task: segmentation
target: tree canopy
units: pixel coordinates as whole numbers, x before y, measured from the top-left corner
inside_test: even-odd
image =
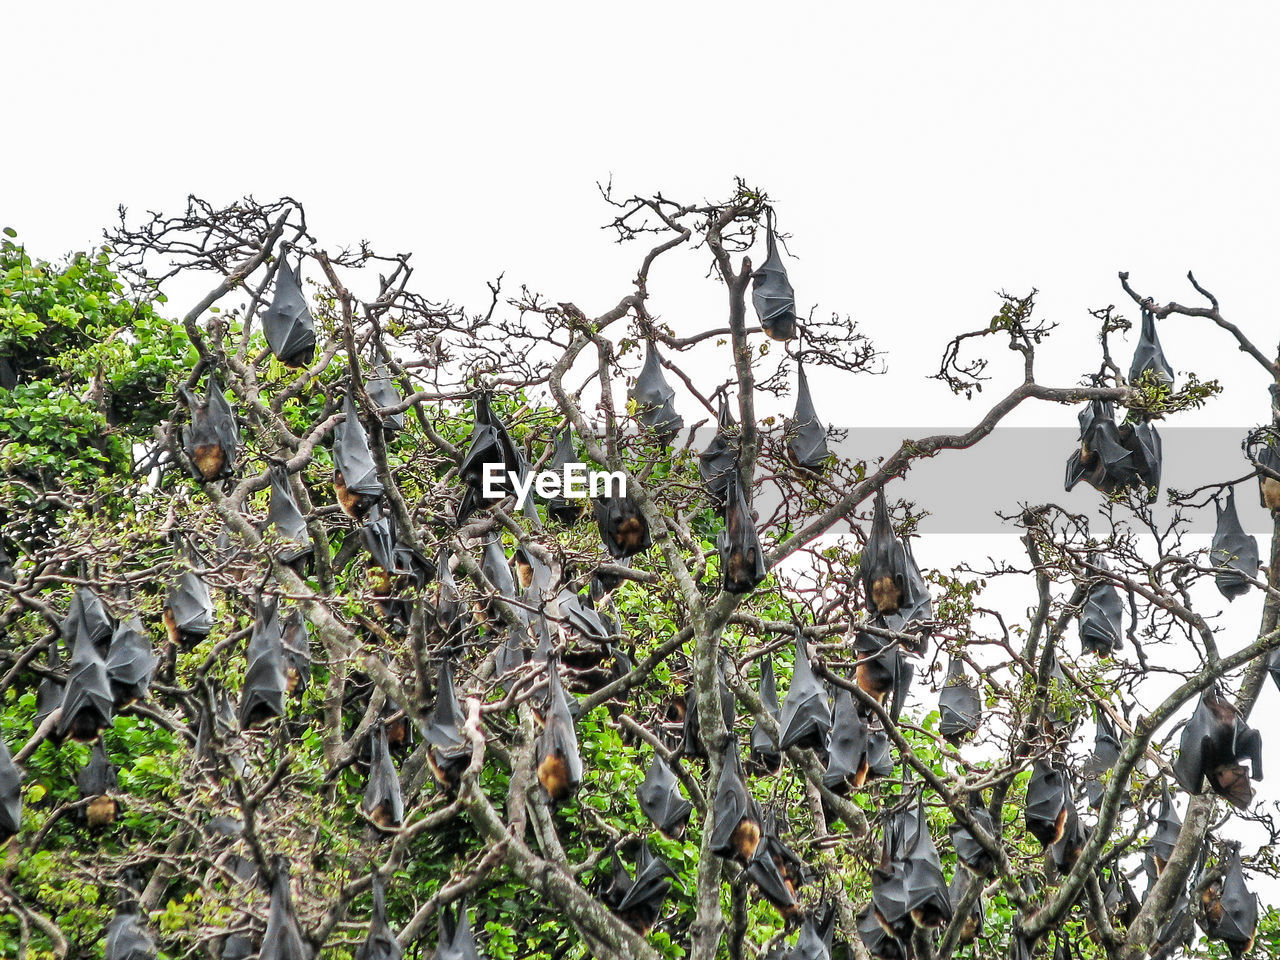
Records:
[[[100,249],[52,263],[33,258],[10,229],[0,246],[0,819],[4,839],[0,955],[26,957],[398,958],[852,958],[1270,956],[1280,945],[1275,913],[1254,894],[1274,874],[1274,819],[1254,797],[1269,732],[1249,719],[1268,675],[1280,678],[1276,536],[1264,556],[1235,513],[1236,489],[1280,510],[1275,407],[1220,482],[1192,492],[1164,488],[1159,426],[1214,398],[1222,386],[1168,362],[1158,329],[1182,321],[1251,355],[1277,396],[1280,367],[1190,274],[1200,307],[1153,300],[1119,277],[1139,322],[1110,307],[1089,313],[1100,337],[1097,365],[1066,385],[1037,380],[1037,360],[1055,344],[1031,294],[999,296],[995,316],[944,344],[937,379],[972,401],[999,387],[995,347],[1013,351],[1011,383],[963,432],[912,436],[878,461],[840,441],[850,411],[821,409],[809,384],[876,372],[874,334],[840,313],[821,320],[792,285],[784,233],[771,197],[740,182],[722,203],[604,193],[614,239],[637,250],[634,280],[599,314],[496,281],[479,309],[439,301],[418,287],[412,257],[324,236],[297,201],[190,202],[176,214],[123,215]],[[903,500],[899,483],[916,462],[977,446],[1017,407],[1040,402],[1079,418],[1080,446],[1062,451],[1067,485],[1097,489],[1092,513],[1007,496],[1021,560],[940,568],[929,565],[927,505]],[[676,329],[651,311],[650,287],[684,247],[725,293],[725,316],[705,329]],[[536,478],[575,464],[624,477],[624,487],[581,499]],[[1256,633],[1229,636],[1213,603],[1251,596],[1265,599]],[[1190,535],[1191,516],[1214,503],[1217,534],[1207,546]],[[1151,509],[1158,496],[1178,507],[1167,525]]]

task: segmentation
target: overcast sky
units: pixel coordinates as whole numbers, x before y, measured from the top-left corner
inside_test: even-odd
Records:
[[[984,326],[998,306],[994,291],[1040,289],[1043,314],[1060,325],[1040,378],[1070,385],[1099,363],[1089,308],[1115,303],[1136,317],[1115,276],[1124,268],[1142,293],[1194,303],[1187,269],[1218,295],[1225,313],[1270,352],[1280,336],[1273,283],[1280,246],[1276,4],[1082,3],[849,4],[839,8],[754,3],[538,4],[67,4],[11,3],[0,28],[6,89],[0,215],[43,258],[93,245],[117,208],[175,210],[189,192],[218,202],[290,194],[306,203],[313,232],[332,247],[366,238],[385,249],[414,251],[423,291],[479,307],[496,275],[596,313],[628,291],[638,251],[611,244],[595,183],[610,179],[623,194],[659,191],[683,202],[726,197],[737,174],[771,193],[794,260],[787,262],[801,308],[851,314],[886,353],[887,378],[858,378],[810,371],[817,404],[834,424],[928,428],[969,424],[1018,370],[998,352],[995,383],[971,405],[924,377],[952,333]],[[1266,379],[1215,329],[1175,316],[1159,332],[1174,369],[1222,379],[1228,392],[1178,423],[1242,428],[1266,419]],[[722,291],[705,277],[705,255],[689,255],[655,271],[655,309],[681,334],[723,322]],[[1075,410],[1043,407],[1022,412],[1016,422],[1073,427]],[[1234,614],[1256,624],[1256,604],[1240,601]],[[922,562],[950,560],[955,543]]]

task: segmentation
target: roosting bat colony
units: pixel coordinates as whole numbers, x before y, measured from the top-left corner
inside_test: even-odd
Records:
[[[1156,423],[1215,392],[1193,377],[1180,392],[1157,335],[1157,320],[1217,323],[1280,384],[1280,362],[1269,360],[1212,306],[1189,308],[1131,295],[1142,315],[1127,377],[1110,355],[1129,322],[1101,310],[1102,364],[1074,386],[1044,387],[1032,375],[1049,328],[1033,318],[1033,298],[1004,297],[999,317],[950,344],[937,378],[960,394],[979,387],[988,363],[961,354],[991,336],[1019,355],[1026,377],[967,434],[918,437],[875,464],[842,447],[839,427],[884,417],[866,408],[821,418],[809,382],[872,371],[877,353],[849,321],[800,312],[770,203],[743,186],[728,203],[683,206],[661,197],[615,201],[618,239],[649,243],[630,292],[598,316],[525,292],[476,316],[410,292],[408,258],[320,247],[293,201],[159,216],[110,236],[122,270],[144,293],[173,277],[213,276],[217,285],[181,321],[195,364],[156,392],[166,410],[134,476],[140,530],[101,546],[89,497],[74,514],[10,508],[0,540],[6,686],[34,693],[34,711],[0,743],[0,831],[17,863],[60,834],[29,790],[35,751],[88,750],[62,829],[102,838],[102,860],[83,865],[115,914],[101,933],[107,960],[186,956],[299,960],[318,956],[475,958],[552,956],[741,958],[1175,957],[1204,935],[1238,958],[1254,950],[1261,910],[1247,876],[1269,868],[1229,826],[1253,815],[1264,737],[1247,720],[1266,675],[1280,681],[1274,572],[1237,516],[1234,484],[1258,482],[1264,507],[1280,508],[1280,463],[1266,426],[1248,437],[1243,478],[1171,495],[1186,514],[1214,503],[1217,530],[1206,550],[1154,525],[1164,455]],[[1079,448],[1067,454],[1065,488],[1092,485],[1090,516],[1006,497],[1029,562],[1024,568],[922,570],[912,540],[927,508],[894,500],[894,485],[917,460],[975,444],[1020,402],[1078,405]],[[109,736],[122,715],[172,731],[182,759],[163,842],[135,849],[127,757]],[[657,319],[648,289],[677,247],[706,258],[728,297],[728,324]],[[1201,580],[1229,601],[1267,597],[1259,633],[1234,639],[1205,613]],[[57,946],[58,914],[16,893],[10,872],[0,890],[27,933]],[[583,497],[533,479],[581,466],[623,475]],[[984,577],[1018,573],[1031,598],[998,612],[983,605]],[[158,919],[166,904],[197,894],[211,906],[187,925]],[[319,824],[348,798],[351,837]],[[416,865],[430,862],[445,881],[409,890]],[[768,398],[792,392],[791,416],[774,420]],[[555,930],[535,935],[511,918],[522,912]]]

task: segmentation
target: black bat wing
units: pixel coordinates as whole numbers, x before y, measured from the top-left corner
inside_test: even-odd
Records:
[[[1211,749],[1215,736],[1216,719],[1206,702],[1207,696],[1203,695],[1181,735],[1179,753],[1172,766],[1179,783],[1188,793],[1199,794],[1203,792],[1206,771],[1207,750]]]
[[[859,574],[864,589],[865,601],[871,614],[889,614],[897,611],[903,600],[906,587],[906,561],[904,548],[893,531],[883,490],[876,493],[872,526],[863,549],[859,565]]]
[[[452,676],[452,667],[446,658],[441,662],[436,687],[436,700],[430,720],[423,730],[426,740],[434,746],[447,749],[458,747],[463,744],[462,727],[465,720],[458,699]]]
[[[309,363],[314,357],[316,338],[314,322],[298,277],[287,261],[282,258],[277,275],[273,299],[262,317],[263,333],[273,354],[285,365],[295,367]]]
[[[779,254],[771,224],[767,230],[767,259],[753,274],[752,302],[762,327],[767,335],[774,340],[785,341],[794,339],[796,335],[797,316],[794,292]]]
[[[883,960],[906,960],[909,956],[907,944],[885,928],[876,917],[874,906],[870,904],[857,914],[857,925],[859,936],[871,956]]]
[[[797,362],[797,387],[796,402],[792,419],[785,424],[785,433],[788,451],[792,460],[803,468],[816,471],[821,469],[829,455],[826,437],[826,429],[816,414],[803,364]]]
[[[735,471],[730,477],[727,493],[724,528],[718,533],[717,544],[720,557],[723,590],[738,595],[749,593],[766,577],[764,554],[748,503]]]
[[[1248,889],[1241,862],[1239,847],[1234,846],[1223,878],[1221,898],[1222,919],[1212,926],[1211,932],[1215,939],[1236,943],[1251,943],[1257,930],[1258,916],[1258,903],[1256,894]]]
[[[626,494],[619,496],[602,497],[595,499],[593,508],[602,540],[608,552],[616,559],[624,559],[649,549],[652,542],[648,524],[635,501]]]
[[[362,802],[362,810],[367,814],[373,815],[380,810],[383,818],[379,825],[389,827],[399,827],[403,821],[404,808],[399,777],[395,768],[387,743],[385,724],[380,719],[373,728],[372,755],[368,780]]]
[[[359,537],[369,554],[372,563],[390,573],[398,573],[395,538],[390,515],[382,513],[378,507],[374,506],[359,529]]]
[[[809,658],[803,636],[797,631],[796,638],[795,663],[791,684],[782,706],[780,722],[780,747],[784,750],[806,740],[824,741],[832,725],[830,708],[825,691],[815,675]]]
[[[105,644],[113,630],[113,623],[97,594],[90,587],[80,586],[74,594],[67,615],[60,624],[60,634],[69,645],[74,644],[82,634],[88,637],[90,642],[96,645]]]
[[[215,623],[215,609],[207,583],[195,571],[189,570],[180,574],[170,585],[165,602],[180,634],[193,638],[202,638],[209,634]]]
[[[659,755],[655,754],[654,759],[636,793],[642,811],[665,836],[677,837],[684,833],[693,805],[679,794],[678,780],[671,769]]]
[[[776,741],[758,720],[753,726],[751,736],[751,752],[763,764],[770,769],[776,769],[780,759],[779,750]],[[765,655],[761,660],[760,699],[764,708],[776,720],[780,714],[780,708],[777,696],[776,683],[771,656]]]
[[[263,935],[259,960],[311,960],[312,953],[303,940],[297,918],[292,904],[289,886],[289,872],[287,864],[282,857],[276,857],[272,867],[274,875],[271,886],[271,896],[266,929]]]
[[[336,426],[333,453],[335,470],[340,472],[347,489],[356,494],[376,500],[383,495],[384,487],[377,475],[377,468],[369,445],[367,433],[359,418],[352,390],[348,390],[344,403],[345,420]]]
[[[572,429],[567,421],[555,436],[553,455],[548,469],[564,478],[565,468],[572,464],[582,465],[582,461],[578,456],[574,447]],[[583,505],[581,500],[568,498],[561,496],[553,496],[546,501],[549,515],[558,522],[565,525],[570,525],[577,522],[583,514]]]
[[[1078,627],[1082,651],[1108,657],[1123,645],[1122,637],[1124,610],[1123,602],[1117,588],[1108,581],[1100,581],[1091,587],[1081,610]]]
[[[136,615],[119,623],[113,635],[105,662],[108,680],[116,703],[122,706],[131,701],[147,698],[157,661],[151,642],[146,637],[141,620]]]
[[[1217,518],[1216,530],[1211,544],[1210,561],[1213,566],[1228,569],[1215,574],[1215,583],[1220,593],[1229,601],[1250,592],[1250,585],[1244,577],[1254,578],[1257,574],[1259,562],[1259,549],[1257,539],[1245,533],[1239,520],[1235,504],[1234,488],[1228,491],[1226,506],[1221,508],[1215,503]]]
[[[309,680],[311,667],[311,647],[309,626],[300,608],[295,607],[284,616],[281,623],[284,654],[287,670],[294,671],[301,688],[294,690],[295,694],[300,693],[306,686]]]
[[[552,659],[548,671],[549,695],[545,726],[535,745],[535,760],[540,770],[549,758],[556,758],[561,766],[559,776],[563,778],[563,788],[571,796],[581,784],[583,769],[573,717],[557,664]]]
[[[104,960],[153,960],[156,956],[156,946],[143,927],[138,915],[136,903],[130,902],[120,906],[106,931]]]
[[[1062,816],[1067,805],[1064,777],[1059,770],[1042,761],[1036,761],[1027,789],[1025,811],[1025,818],[1028,828],[1038,837],[1053,833],[1054,826]]]
[[[234,413],[223,392],[222,387],[216,376],[210,376],[206,398],[201,402],[184,387],[179,388],[190,411],[190,423],[183,432],[184,450],[193,467],[196,479],[219,480],[233,476],[235,468],[235,455],[239,442],[239,433]]]
[[[699,455],[699,473],[710,498],[718,507],[723,505],[732,472],[736,471],[737,459],[737,450],[735,434],[736,424],[732,416],[727,395],[722,395],[718,402],[718,429],[711,442]]]
[[[856,774],[865,757],[869,733],[868,725],[858,712],[849,690],[841,688],[836,697],[827,749],[828,759],[823,781],[827,788],[841,794],[848,789],[848,780]]]
[[[628,396],[636,403],[637,417],[648,429],[654,432],[665,446],[683,426],[683,420],[676,410],[673,401],[675,391],[666,380],[662,370],[660,353],[655,343],[649,342],[646,357],[640,373]]]
[[[378,360],[374,365],[371,376],[366,382],[365,389],[372,403],[381,410],[398,405],[402,399],[393,379],[385,352],[379,346],[378,351]],[[381,413],[380,422],[385,434],[392,435],[403,429],[405,417],[404,411],[396,413]]]
[[[289,484],[287,468],[282,464],[272,464],[269,468],[271,490],[267,521],[268,525],[274,525],[282,538],[288,542],[279,556],[283,563],[292,563],[311,554],[313,550],[305,520],[295,500]]]
[[[62,713],[56,726],[57,737],[61,739],[69,735],[87,741],[96,737],[97,732],[111,724],[114,702],[104,660],[87,634],[81,633],[75,644],[68,670],[68,677],[61,706]]]
[[[284,701],[287,690],[287,681],[282,634],[276,602],[266,598],[259,598],[253,630],[246,651],[247,667],[238,717],[241,728],[247,728],[284,714]]]
[[[1182,822],[1179,816],[1166,782],[1162,782],[1161,806],[1157,818],[1157,828],[1150,844],[1152,854],[1167,862],[1171,856],[1182,827]]]
[[[459,900],[456,912],[451,913],[447,907],[440,911],[439,928],[439,943],[434,960],[481,960],[479,955],[469,920],[466,899]]]
[[[1132,430],[1125,442],[1125,447],[1132,454],[1131,465],[1137,481],[1150,487],[1159,489],[1162,470],[1162,442],[1158,432],[1152,424],[1145,420],[1132,425]]]
[[[656,915],[677,874],[663,861],[651,853],[647,843],[642,842],[637,853],[635,881],[622,898],[618,908],[619,912],[625,912],[636,909],[644,909]]]
[[[1114,767],[1119,757],[1121,749],[1114,727],[1105,713],[1099,710],[1097,716],[1093,751],[1082,765],[1081,770],[1084,780],[1085,792],[1091,808],[1096,809],[1100,807],[1105,790],[1102,780],[1103,776]]]
[[[511,600],[517,599],[519,595],[510,566],[499,537],[496,533],[490,533],[484,540],[481,559],[481,570],[496,589],[499,596]]]
[[[953,658],[949,667],[948,679],[939,696],[940,721],[939,730],[943,737],[954,744],[977,731],[981,717],[981,699],[977,690],[969,681],[963,667],[963,662]]]
[[[760,818],[754,803],[747,790],[736,738],[730,737],[723,754],[721,771],[712,806],[713,821],[711,847],[712,851],[721,857],[730,858],[735,856],[734,835],[744,820],[752,820],[758,823]]]
[[[1174,380],[1173,371],[1165,357],[1157,334],[1154,314],[1143,309],[1140,335],[1135,350],[1128,376],[1130,384],[1136,383],[1145,375],[1149,373],[1159,382],[1171,386]]]
[[[367,938],[356,951],[354,960],[402,960],[403,950],[386,918],[385,893],[385,884],[375,868],[371,873],[372,879],[373,905],[369,932]]]

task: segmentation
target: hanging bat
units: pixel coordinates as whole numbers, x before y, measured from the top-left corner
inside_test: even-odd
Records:
[[[150,641],[146,638],[141,620],[136,616],[120,621],[114,632],[105,662],[107,676],[113,696],[114,709],[120,710],[140,700],[147,699],[157,660]]]
[[[793,418],[785,423],[785,434],[789,458],[797,466],[807,471],[821,472],[829,456],[829,451],[826,440],[826,428],[818,418],[814,407],[808,382],[802,362],[797,362],[797,372],[798,378],[796,400]]]
[[[496,677],[502,677],[523,666],[529,660],[525,642],[526,632],[517,630],[504,629],[504,636],[494,653],[494,672]],[[540,644],[534,656],[542,655],[544,659],[552,653],[554,648],[550,646],[549,634],[540,629],[539,636],[547,636],[548,645],[544,648]],[[534,618],[535,623],[542,618],[540,614]],[[501,685],[504,691],[508,688],[503,681]]]
[[[255,622],[246,651],[247,666],[238,717],[241,728],[245,730],[284,715],[284,701],[288,685],[282,636],[275,599],[259,596],[256,606]]]
[[[871,904],[874,917],[886,934],[900,940],[909,940],[914,931],[906,887],[906,866],[895,855],[897,824],[896,819],[886,824],[883,832],[881,860],[871,871]]]
[[[1102,780],[1103,776],[1114,767],[1119,758],[1121,747],[1116,731],[1108,715],[1102,710],[1095,708],[1096,717],[1095,738],[1093,752],[1084,762],[1081,769],[1084,780],[1085,791],[1091,808],[1096,810],[1100,808],[1105,791],[1105,786]]]
[[[259,960],[312,960],[313,952],[303,939],[300,927],[292,903],[290,889],[290,863],[284,856],[276,855],[272,863],[271,896],[266,928],[262,939]]]
[[[1074,802],[1068,802],[1068,813],[1062,836],[1050,849],[1055,866],[1060,875],[1065,875],[1073,869],[1078,861],[1088,840],[1089,830],[1079,818]]]
[[[58,744],[68,737],[79,742],[89,743],[96,739],[101,731],[112,724],[114,698],[107,675],[105,661],[88,633],[84,632],[84,621],[79,621],[78,626],[79,632],[74,643],[61,708],[61,714],[51,737]]]
[[[638,786],[636,794],[642,811],[664,836],[673,840],[683,839],[693,807],[692,803],[682,797],[679,790],[677,777],[660,755],[656,753],[642,783]]]
[[[748,865],[760,842],[762,829],[760,813],[746,786],[736,736],[730,736],[724,748],[720,773],[712,806],[712,828],[711,851],[724,859],[735,859],[744,867]]]
[[[972,943],[981,935],[985,920],[983,900],[980,892],[970,911],[961,925],[957,942],[961,946],[966,946]],[[969,870],[956,869],[949,890],[949,898],[953,906],[959,906],[971,886],[975,881]]]
[[[1256,894],[1248,889],[1243,872],[1239,843],[1234,843],[1223,878],[1206,889],[1203,899],[1206,935],[1211,939],[1223,942],[1234,958],[1238,959],[1253,949],[1258,923],[1258,904]]]
[[[796,633],[795,663],[790,687],[782,706],[780,722],[780,749],[785,750],[794,746],[822,751],[826,749],[826,739],[832,725],[831,713],[826,693],[813,671],[803,636],[797,628]]]
[[[1155,491],[1159,489],[1162,470],[1162,441],[1154,426],[1148,421],[1143,420],[1135,423],[1125,423],[1120,426],[1119,431],[1122,442],[1132,453],[1137,482],[1152,489],[1151,500],[1155,497]]]
[[[517,544],[514,550],[512,559],[517,575],[516,580],[524,595],[538,601],[544,600],[553,587],[553,570],[543,561],[535,550],[527,548],[524,544]]]
[[[1190,901],[1184,892],[1178,898],[1169,914],[1169,919],[1158,931],[1151,949],[1151,956],[1163,958],[1173,956],[1180,947],[1189,946],[1194,936],[1195,927],[1190,915]]]
[[[114,623],[96,593],[88,587],[81,586],[74,592],[67,616],[60,622],[60,635],[69,646],[75,644],[81,635],[86,636],[89,642],[105,654],[108,642],[114,628]]]
[[[1262,469],[1257,470],[1259,485],[1260,505],[1272,512],[1280,511],[1280,480],[1268,475],[1266,469],[1280,475],[1280,450],[1268,443],[1260,447],[1255,458]]]
[[[1122,639],[1124,608],[1119,592],[1109,580],[1101,579],[1091,586],[1081,610],[1078,626],[1082,651],[1102,657],[1109,657],[1123,646]],[[1105,559],[1099,556],[1094,561],[1097,566],[1108,569]]]
[[[43,676],[37,689],[37,701],[36,712],[33,722],[37,729],[50,714],[61,705],[65,690],[65,680],[61,672],[61,657],[58,640],[54,638],[50,644],[47,656],[46,669],[51,672]]]
[[[1230,601],[1249,592],[1251,585],[1246,579],[1256,577],[1259,564],[1259,548],[1256,538],[1245,533],[1239,520],[1235,506],[1234,487],[1228,490],[1226,506],[1220,508],[1215,498],[1215,509],[1217,524],[1211,545],[1210,562],[1212,566],[1226,569],[1215,573],[1215,583],[1219,592]]]
[[[475,625],[472,614],[462,596],[450,564],[448,546],[442,546],[436,568],[438,572],[438,586],[435,599],[434,618],[435,627],[443,637],[455,641],[447,648],[447,652],[460,653],[462,648],[457,641]]]
[[[652,854],[647,843],[642,842],[637,852],[635,877],[612,909],[626,925],[641,936],[645,936],[659,917],[662,905],[676,874],[664,861]],[[619,862],[618,866],[626,874],[625,868]]]
[[[902,538],[905,573],[905,588],[897,612],[884,617],[885,626],[903,633],[911,627],[912,633],[927,634],[928,629],[925,623],[933,618],[932,600],[928,590],[928,585],[914,557],[910,539]],[[923,653],[923,638],[916,649],[916,653]]]
[[[333,451],[334,467],[333,484],[338,503],[345,512],[354,519],[362,520],[374,505],[380,501],[384,493],[384,486],[379,479],[366,432],[356,409],[353,390],[348,388],[343,407],[345,419],[335,427]]]
[[[300,607],[294,607],[282,617],[281,624],[286,680],[286,693],[290,696],[301,697],[309,683],[311,667],[310,638],[309,627]]]
[[[1252,800],[1254,791],[1248,779],[1262,780],[1261,734],[1247,725],[1234,706],[1214,687],[1203,693],[1196,709],[1182,734],[1179,755],[1173,766],[1174,772],[1184,789],[1193,794],[1202,793],[1204,781],[1207,777],[1211,789],[1240,809],[1247,809]],[[1249,771],[1240,762],[1243,758],[1250,761]]]
[[[167,589],[162,616],[170,641],[180,649],[189,650],[193,648],[207,637],[215,624],[215,609],[208,585],[193,568],[180,573]]]
[[[373,405],[381,410],[399,405],[402,399],[395,385],[390,366],[390,359],[379,343],[375,348],[376,359],[370,377],[366,380],[365,389]],[[380,422],[384,435],[388,440],[403,429],[405,417],[404,411],[396,413],[385,413],[381,415]]]
[[[233,477],[236,465],[235,456],[239,441],[239,435],[234,413],[223,392],[222,386],[216,376],[210,375],[206,398],[201,402],[184,384],[179,389],[190,415],[190,423],[183,432],[183,449],[192,467],[194,479],[211,482]]]
[[[555,434],[552,456],[547,470],[563,477],[567,465],[583,463],[575,451],[571,426],[567,420]],[[546,500],[548,515],[557,522],[567,526],[575,524],[583,515],[584,499],[555,496]]]
[[[484,496],[486,465],[493,465],[497,470],[497,482],[493,485],[500,493],[497,501],[515,492],[510,475],[523,479],[526,469],[524,457],[516,447],[504,423],[492,410],[489,392],[481,392],[475,400],[474,424],[469,445],[459,465],[459,475],[468,487],[457,519],[459,524],[463,523],[475,508],[491,502]]]
[[[855,680],[860,688],[879,703],[884,704],[892,695],[890,713],[895,722],[905,701],[915,669],[908,661],[905,653],[897,642],[883,640],[868,633],[858,632],[854,646],[858,656],[855,671]]]
[[[458,902],[456,910],[451,910],[446,904],[440,908],[438,919],[438,946],[432,960],[481,960],[469,922],[465,897]]]
[[[849,690],[840,688],[835,701],[829,740],[827,747],[828,757],[823,779],[824,785],[834,793],[844,797],[851,789],[859,789],[865,783],[869,768],[867,752],[869,733],[868,723],[858,713]]]
[[[718,403],[718,426],[716,434],[708,445],[699,455],[699,473],[709,498],[718,511],[723,508],[731,477],[737,468],[736,423],[732,417],[727,394],[721,394]]]
[[[876,917],[874,907],[870,904],[857,914],[857,927],[860,938],[870,954],[876,960],[908,960],[912,956],[907,945],[897,937],[883,927]]]
[[[24,773],[15,763],[6,743],[0,738],[0,843],[5,843],[21,830],[22,798],[21,785]]]
[[[366,939],[355,952],[354,960],[403,960],[403,950],[387,920],[385,898],[385,883],[375,867],[371,871],[372,899],[372,913],[369,932]]]
[[[969,829],[957,823],[951,826],[950,833],[958,861],[980,878],[990,876],[995,868],[995,859],[991,853],[977,841]],[[970,793],[967,798],[967,809],[970,819],[985,831],[989,837],[995,838],[999,836],[990,813],[983,803],[979,794]]]
[[[767,226],[767,255],[765,261],[752,275],[752,301],[763,330],[771,339],[781,341],[793,340],[796,336],[797,318],[794,292],[779,254],[770,216]]]
[[[1173,371],[1164,356],[1156,329],[1154,313],[1144,308],[1142,314],[1140,335],[1136,345],[1128,377],[1130,385],[1138,383],[1146,375],[1150,374],[1155,381],[1171,388],[1174,381]]]
[[[558,595],[557,602],[560,616],[564,623],[577,637],[592,643],[601,644],[607,643],[614,632],[604,621],[599,613],[589,605],[589,600],[567,588],[563,588]]]
[[[363,812],[381,831],[392,831],[402,826],[404,810],[399,777],[388,749],[385,723],[380,718],[374,726],[371,734],[372,752],[369,775],[361,806]]]
[[[1064,696],[1056,697],[1049,708],[1049,715],[1045,719],[1045,725],[1050,734],[1054,734],[1059,728],[1073,730],[1078,723],[1083,709],[1078,698],[1074,693],[1075,689],[1066,675],[1055,654],[1051,651],[1049,655],[1051,660],[1051,666],[1049,674],[1050,688],[1064,692]]]
[[[1070,491],[1082,479],[1106,495],[1140,484],[1158,488],[1162,461],[1162,447],[1157,431],[1148,423],[1116,425],[1114,417],[1114,408],[1110,401],[1094,400],[1080,414],[1080,448],[1069,458],[1066,469],[1065,490]]]
[[[283,563],[296,566],[312,555],[313,548],[304,518],[294,498],[289,484],[287,467],[282,463],[274,463],[269,466],[271,491],[267,519],[267,526],[275,525],[278,534],[286,541],[278,557]]]
[[[1062,839],[1070,813],[1070,798],[1065,777],[1059,769],[1041,760],[1036,760],[1033,765],[1032,773],[1027,789],[1025,808],[1025,823],[1030,833],[1045,847],[1049,847]]]
[[[831,960],[832,952],[832,938],[835,916],[834,910],[827,905],[821,904],[802,922],[799,936],[795,945],[786,955],[787,960]]]
[[[761,771],[770,774],[775,774],[780,770],[782,758],[777,743],[758,720],[752,727],[750,743],[750,762]],[[781,714],[777,696],[776,683],[771,656],[765,655],[761,660],[760,698],[763,707],[776,721]]]
[[[767,569],[763,551],[751,512],[750,503],[740,485],[736,470],[730,476],[726,500],[725,525],[716,538],[720,558],[723,589],[730,594],[739,595],[749,593],[765,578]]]
[[[949,664],[947,679],[939,698],[940,721],[939,730],[942,736],[955,747],[964,740],[971,739],[978,729],[981,717],[981,698],[978,691],[969,681],[962,660],[953,657]]]
[[[937,850],[929,831],[923,808],[923,795],[920,795],[913,830],[903,832],[911,841],[902,851],[905,869],[904,885],[910,917],[917,927],[935,929],[943,926],[952,918],[952,906],[949,896],[949,890],[941,865]]]
[[[644,363],[635,383],[627,395],[635,404],[637,419],[653,434],[659,445],[668,446],[685,424],[674,406],[675,391],[666,380],[662,371],[661,356],[656,343],[649,341]]]
[[[316,339],[314,322],[297,275],[282,255],[277,276],[273,299],[262,318],[263,332],[271,351],[282,364],[289,367],[301,367],[311,362],[315,355]]]
[[[648,549],[652,543],[649,526],[638,505],[629,495],[624,494],[620,496],[601,496],[594,501],[594,514],[604,546],[611,556],[619,560],[631,557]]]
[[[156,960],[156,948],[154,942],[147,933],[139,916],[137,902],[131,894],[123,898],[118,905],[114,917],[106,929],[104,960]],[[265,952],[262,957],[266,960]]]
[[[861,554],[859,572],[868,609],[873,615],[887,615],[897,612],[903,600],[907,585],[906,552],[892,529],[883,489],[876,493],[872,525]]]
[[[436,701],[431,718],[423,731],[428,744],[427,755],[428,762],[438,783],[451,794],[456,791],[470,759],[470,751],[462,731],[464,719],[453,682],[451,665],[445,658],[441,663],[436,690]]]
[[[111,795],[118,787],[118,767],[111,763],[105,753],[101,739],[95,743],[88,764],[78,773],[76,782],[82,799],[89,799],[89,804],[84,810],[89,829],[99,829],[114,823],[118,810],[117,800]]]
[[[776,817],[772,811],[767,811],[763,818],[761,839],[747,867],[746,873],[748,878],[755,883],[767,900],[777,908],[784,919],[790,919],[798,914],[800,906],[796,896],[798,890],[805,880],[803,863],[797,854],[780,839]]]
[[[1161,789],[1161,804],[1156,820],[1157,828],[1149,844],[1157,875],[1162,871],[1170,858],[1182,828],[1182,823],[1166,782],[1162,780]]]
[[[551,803],[558,804],[570,799],[580,786],[583,772],[573,718],[560,676],[558,664],[553,658],[548,665],[549,703],[545,726],[535,744],[535,760],[538,779]]]

